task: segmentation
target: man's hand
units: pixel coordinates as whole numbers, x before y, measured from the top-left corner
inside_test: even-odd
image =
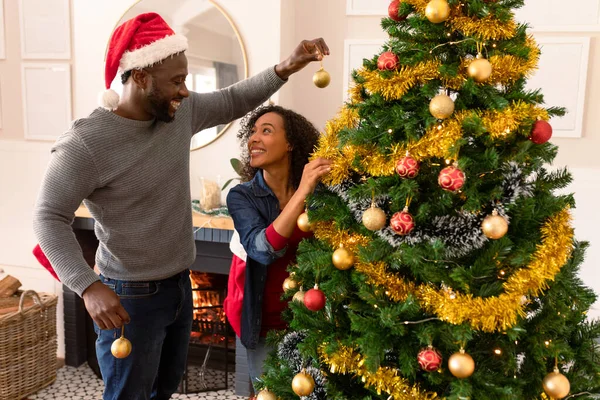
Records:
[[[83,293],[82,296],[86,308],[91,317],[101,330],[105,330],[119,328],[124,324],[130,323],[130,318],[127,312],[123,307],[118,296],[109,288],[101,282],[98,281],[89,286]]]
[[[286,60],[283,61],[275,67],[275,71],[280,78],[287,80],[290,75],[302,69],[311,62],[322,60],[324,56],[330,54],[328,46],[322,38],[311,40],[303,40]]]

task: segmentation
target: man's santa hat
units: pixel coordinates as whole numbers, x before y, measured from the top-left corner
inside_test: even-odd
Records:
[[[143,13],[125,22],[116,28],[111,38],[106,58],[105,69],[105,84],[106,90],[100,95],[100,103],[102,107],[111,110],[116,109],[119,101],[119,96],[114,90],[110,89],[111,84],[117,74],[132,70],[151,66],[171,56],[187,50],[188,44],[186,37],[175,33],[168,25],[161,16],[155,13]]]

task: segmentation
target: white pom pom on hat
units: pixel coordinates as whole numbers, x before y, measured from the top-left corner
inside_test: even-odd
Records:
[[[124,72],[135,69],[148,67],[169,57],[187,50],[188,46],[187,39],[183,36],[175,33],[168,25],[161,16],[155,13],[143,13],[125,22],[116,28],[111,38],[105,64],[105,91],[99,94],[99,102],[101,106],[109,110],[113,110],[117,108],[119,101],[119,95],[109,87],[119,71]]]
[[[108,89],[99,93],[99,97],[98,102],[100,106],[110,111],[115,110],[118,106],[119,100],[120,98],[118,93],[112,89]]]

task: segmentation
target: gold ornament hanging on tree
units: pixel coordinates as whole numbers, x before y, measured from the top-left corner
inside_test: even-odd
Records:
[[[449,117],[453,114],[455,107],[454,101],[450,97],[445,94],[438,94],[430,101],[429,108],[430,112],[435,118],[440,119],[445,119]]]
[[[486,59],[485,59],[481,53],[478,53],[476,59],[472,61],[469,65],[467,70],[469,76],[479,83],[484,82],[489,79],[492,73],[492,66],[490,62]]]
[[[387,217],[384,211],[373,204],[372,204],[370,208],[365,211],[362,216],[362,222],[364,226],[368,229],[372,231],[376,231],[381,229],[386,226],[386,221]]]
[[[332,261],[335,267],[340,270],[346,270],[352,267],[354,263],[354,255],[348,250],[341,246],[335,250],[332,256]]]
[[[554,367],[554,371],[545,376],[543,383],[543,388],[547,395],[553,398],[558,400],[562,399],[568,395],[570,391],[570,382],[564,375],[559,372],[558,367]]]
[[[111,352],[114,357],[120,359],[125,358],[129,356],[132,350],[132,345],[130,341],[124,337],[124,330],[125,326],[123,324],[122,329],[121,336],[112,343],[111,348]]]
[[[277,400],[277,398],[275,394],[271,392],[267,389],[262,389],[258,394],[256,398],[256,400]]]
[[[298,287],[298,283],[294,280],[294,278],[293,274],[292,274],[284,280],[282,287],[283,287],[284,292],[289,290],[293,290],[297,288]]]
[[[426,16],[429,21],[436,24],[446,21],[450,15],[450,6],[446,0],[431,0],[427,5],[425,11]]]
[[[311,232],[313,229],[313,225],[309,220],[307,212],[306,211],[304,212],[298,216],[297,220],[297,224],[299,229],[304,232]]]
[[[301,372],[294,376],[292,383],[292,388],[294,392],[299,396],[307,396],[311,394],[314,390],[315,384],[313,377],[305,372],[303,369]]]
[[[498,211],[495,209],[492,213],[492,215],[488,215],[483,221],[481,227],[484,235],[490,239],[500,239],[507,233],[508,229],[508,223],[506,219],[498,214]]]
[[[468,355],[462,347],[459,352],[454,354],[449,358],[448,363],[448,367],[451,373],[456,377],[460,379],[466,378],[472,375],[475,368],[475,364],[473,358],[469,354]]]
[[[304,298],[305,292],[304,292],[302,287],[300,287],[300,290],[295,293],[292,300],[300,303],[304,304]]]

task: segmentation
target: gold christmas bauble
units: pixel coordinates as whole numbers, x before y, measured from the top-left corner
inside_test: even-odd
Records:
[[[368,229],[372,231],[376,231],[381,229],[386,226],[386,222],[387,218],[385,212],[381,209],[375,206],[372,206],[364,212],[362,216],[362,222],[364,226]]]
[[[256,400],[277,400],[277,398],[275,394],[266,389],[262,390],[261,390],[256,397]]]
[[[304,372],[300,372],[293,378],[292,383],[292,388],[295,393],[299,396],[307,396],[311,394],[314,390],[315,384],[314,380],[312,376]]]
[[[132,350],[132,345],[130,341],[123,336],[121,336],[112,343],[111,348],[111,352],[114,357],[120,359],[125,358],[129,356]]]
[[[492,72],[492,67],[491,63],[480,54],[478,54],[476,59],[469,64],[468,69],[468,75],[474,79],[475,81],[480,83],[485,81],[491,76]]]
[[[311,232],[313,228],[313,226],[309,221],[307,212],[304,212],[298,216],[297,220],[297,224],[299,229],[304,232]]]
[[[332,257],[332,261],[335,267],[340,270],[346,270],[352,267],[354,263],[354,255],[345,248],[341,247],[334,251]]]
[[[507,233],[508,229],[508,225],[507,220],[503,217],[497,214],[497,210],[494,210],[494,214],[486,216],[482,223],[481,228],[485,236],[491,239],[500,239]]]
[[[445,119],[451,116],[455,109],[455,105],[452,99],[448,96],[444,94],[437,94],[430,102],[429,109],[431,114],[438,119]]]
[[[433,23],[440,23],[446,21],[450,15],[450,6],[446,0],[431,0],[427,5],[425,10],[425,14],[428,20]]]
[[[324,70],[322,66],[318,71],[314,73],[313,78],[313,83],[319,88],[324,88],[328,86],[331,80],[330,74],[325,70]]]
[[[570,390],[570,384],[569,380],[556,369],[544,377],[543,384],[543,388],[547,395],[555,399],[561,399],[565,397],[569,394]]]
[[[452,355],[448,361],[448,367],[451,373],[456,377],[461,379],[466,378],[472,375],[474,371],[475,367],[475,363],[472,357],[468,354],[461,348],[461,351]]]
[[[304,298],[305,292],[301,289],[295,293],[292,300],[303,304],[304,302]]]
[[[284,291],[292,290],[297,288],[298,287],[298,283],[290,276],[285,279],[282,286]]]

